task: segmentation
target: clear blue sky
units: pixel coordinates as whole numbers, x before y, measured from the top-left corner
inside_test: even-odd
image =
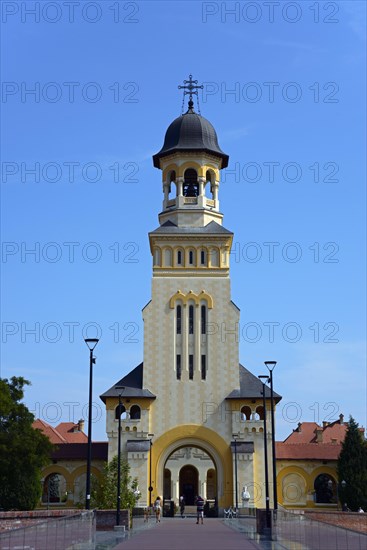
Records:
[[[88,394],[88,351],[83,341],[83,329],[91,322],[102,331],[94,374],[94,439],[105,439],[105,416],[98,396],[143,359],[143,329],[141,311],[151,295],[151,261],[147,233],[158,225],[157,215],[162,205],[161,173],[152,166],[151,155],[160,149],[168,124],[181,113],[182,96],[177,87],[190,73],[205,85],[200,100],[201,113],[215,125],[222,149],[231,156],[219,193],[225,226],[235,233],[231,270],[233,301],[241,308],[240,361],[256,375],[264,373],[263,360],[276,359],[275,389],[284,396],[277,410],[278,438],[283,439],[299,421],[335,420],[341,412],[366,426],[365,297],[365,2],[276,2],[271,9],[267,2],[124,2],[103,1],[66,4],[62,2],[2,2],[2,133],[2,377],[23,376],[32,381],[24,401],[36,415],[53,424],[85,417]],[[39,8],[34,15],[25,11],[24,5]],[[93,325],[89,325],[88,337],[95,336]]]

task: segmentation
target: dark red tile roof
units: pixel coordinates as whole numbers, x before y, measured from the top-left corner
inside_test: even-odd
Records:
[[[341,450],[341,444],[323,443],[296,443],[288,444],[284,442],[276,442],[276,456],[277,460],[285,459],[298,460],[337,460]]]
[[[87,460],[87,443],[69,443],[67,444],[61,444],[56,447],[51,456],[53,460]],[[92,442],[92,460],[100,460],[107,461],[108,455],[108,442]]]

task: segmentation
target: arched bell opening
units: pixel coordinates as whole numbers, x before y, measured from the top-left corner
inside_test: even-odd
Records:
[[[188,168],[184,173],[183,194],[186,197],[197,197],[199,194],[199,187],[198,176],[196,170],[192,168]]]
[[[205,195],[208,199],[209,198],[213,199],[213,187],[214,179],[213,175],[211,171],[207,170],[206,172],[205,181]]]
[[[174,198],[177,194],[176,185],[176,174],[175,170],[172,170],[169,175],[169,193],[168,198],[169,200]]]
[[[218,182],[217,184],[216,179],[215,172],[211,169],[206,171],[205,180],[205,193],[206,197],[211,199],[212,200],[217,200],[218,198]]]
[[[163,191],[164,195],[163,206],[164,209],[172,207],[175,203],[175,199],[178,194],[177,186],[176,171],[172,169],[166,176],[163,182]]]
[[[252,413],[251,408],[248,406],[243,406],[241,409],[241,421],[251,421],[251,417]]]

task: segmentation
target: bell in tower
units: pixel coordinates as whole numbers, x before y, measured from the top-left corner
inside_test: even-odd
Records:
[[[199,187],[196,170],[189,168],[185,173],[184,179],[183,190],[183,195],[186,197],[197,197],[199,193]]]

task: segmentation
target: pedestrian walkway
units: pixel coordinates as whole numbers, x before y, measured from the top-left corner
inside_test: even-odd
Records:
[[[222,519],[214,518],[204,518],[204,525],[196,524],[195,518],[163,518],[159,524],[147,529],[127,540],[117,545],[114,550],[188,550],[198,548],[205,550],[259,550],[263,548],[253,541],[249,540],[244,534],[233,530],[224,523]]]

